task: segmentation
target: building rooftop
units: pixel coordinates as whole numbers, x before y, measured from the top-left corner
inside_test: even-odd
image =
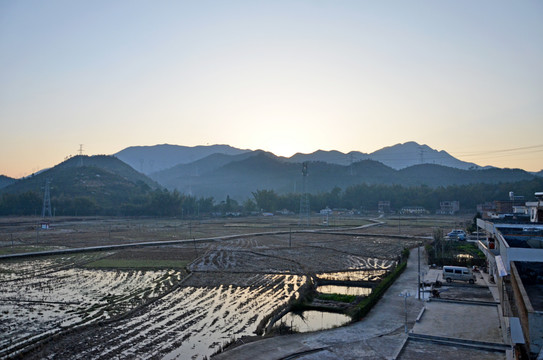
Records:
[[[495,224],[495,226],[501,233],[509,246],[515,248],[528,248],[543,249],[543,225],[527,224]]]

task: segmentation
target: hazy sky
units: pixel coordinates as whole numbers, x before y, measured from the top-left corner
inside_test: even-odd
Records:
[[[326,149],[369,152],[405,141],[416,141],[478,164],[539,170],[543,168],[543,1],[295,1],[61,1],[1,0],[0,11],[0,174],[20,177],[61,162],[67,155],[75,155],[81,143],[86,154],[112,154],[130,146],[169,143],[189,146],[221,143],[247,149],[264,149],[282,155]]]

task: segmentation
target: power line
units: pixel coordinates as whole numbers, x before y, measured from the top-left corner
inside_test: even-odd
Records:
[[[369,153],[361,153],[357,154],[357,159],[354,159],[353,152],[346,154],[350,156],[349,166],[353,162],[357,162],[363,160],[390,161],[402,161],[409,160],[416,161],[417,157],[420,163],[430,163],[443,160],[443,157],[438,154],[430,153],[420,145],[417,151],[402,154],[402,156],[394,155],[376,155]],[[529,154],[543,152],[543,144],[531,146],[503,149],[479,151],[455,152],[453,156],[451,152],[445,151],[450,155],[456,158],[473,157],[480,157],[485,155],[489,155],[497,157],[508,156],[517,156],[525,154]],[[338,163],[341,163],[344,159],[339,156],[334,160]],[[438,150],[432,149],[438,152]]]
[[[491,150],[476,152],[457,153],[456,152],[457,156],[476,156],[488,154],[504,153],[509,152],[514,152],[524,150],[536,149],[541,148],[541,150],[534,150],[537,151],[543,151],[543,144],[539,144],[541,145],[535,145],[531,146],[521,147],[505,149],[495,150]]]

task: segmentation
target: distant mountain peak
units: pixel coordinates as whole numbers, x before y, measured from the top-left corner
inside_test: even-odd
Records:
[[[114,155],[118,158],[144,174],[149,174],[170,168],[180,164],[188,164],[216,153],[228,155],[236,155],[248,152],[251,150],[244,150],[235,148],[228,145],[210,145],[186,146],[165,144],[160,145],[146,146],[134,146],[123,149]]]

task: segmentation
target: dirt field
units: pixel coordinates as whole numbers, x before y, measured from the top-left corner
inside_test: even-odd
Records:
[[[0,357],[24,351],[27,358],[162,358],[201,359],[209,356],[233,339],[253,335],[257,327],[267,316],[298,296],[300,290],[311,277],[336,277],[353,270],[387,270],[395,264],[402,248],[415,246],[422,239],[391,237],[387,235],[432,236],[432,219],[401,219],[400,228],[397,222],[366,228],[351,228],[371,223],[366,219],[335,219],[336,227],[312,226],[309,230],[320,232],[299,232],[295,217],[254,218],[196,221],[141,219],[106,219],[102,218],[56,219],[49,230],[36,231],[37,219],[0,219],[0,254],[52,249],[165,240],[216,237],[238,234],[252,234],[234,239],[203,242],[196,241],[172,246],[155,246],[103,252],[0,261],[0,340]],[[452,228],[458,219],[439,218],[437,225]],[[350,226],[348,230],[338,231],[339,226]],[[280,230],[282,234],[269,234]]]

